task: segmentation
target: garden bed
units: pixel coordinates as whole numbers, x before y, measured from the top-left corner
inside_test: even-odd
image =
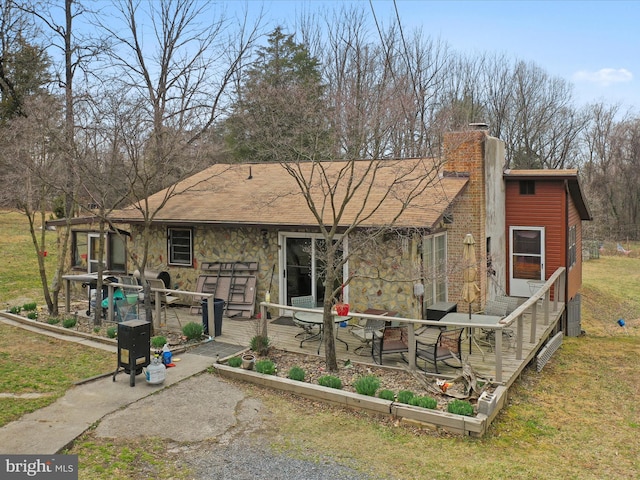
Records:
[[[224,361],[213,366],[221,375],[292,393],[311,399],[388,415],[401,419],[441,428],[457,434],[480,436],[486,432],[486,428],[506,399],[506,388],[487,385],[480,397],[468,399],[473,407],[472,416],[454,414],[447,412],[448,404],[458,397],[463,397],[464,382],[456,382],[445,387],[448,393],[438,393],[443,387],[442,382],[419,373],[412,373],[403,368],[381,367],[358,363],[350,363],[339,365],[338,371],[329,373],[341,380],[342,389],[325,387],[318,384],[320,378],[329,374],[325,369],[323,359],[313,355],[307,355],[271,349],[266,357],[256,357],[256,361],[268,359],[274,362],[277,371],[272,375],[267,375],[237,367],[231,367]],[[381,381],[375,397],[356,393],[355,382],[364,376],[375,376]],[[412,392],[415,397],[430,397],[436,400],[436,407],[432,409],[423,408],[398,401],[398,394],[403,391]],[[305,373],[304,381],[290,380],[288,376],[291,367],[300,367]],[[395,394],[393,401],[377,397],[381,390],[389,390]]]

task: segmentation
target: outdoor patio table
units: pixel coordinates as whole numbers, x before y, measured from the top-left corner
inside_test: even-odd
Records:
[[[491,328],[493,326],[497,326],[502,318],[503,317],[480,314],[472,314],[457,312],[459,313],[449,313],[441,318],[440,322],[444,324],[460,324],[464,325],[468,328],[469,344],[469,353],[471,353],[473,336],[473,330],[475,326]]]
[[[313,336],[303,339],[300,343],[300,347],[302,347],[303,343],[308,340],[319,339],[318,351],[318,355],[322,344],[323,332],[323,313],[322,309],[318,309],[318,313],[310,312],[294,312],[295,318],[301,322],[319,326],[319,332]],[[335,325],[350,320],[351,316],[336,316],[333,317]],[[337,336],[337,327],[335,338],[345,344],[348,351],[348,344]]]

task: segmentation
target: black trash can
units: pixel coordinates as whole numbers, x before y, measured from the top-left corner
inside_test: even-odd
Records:
[[[222,321],[225,301],[222,299],[214,298],[214,336],[220,336],[222,328]],[[206,298],[201,301],[203,328],[204,334],[209,335],[208,308],[208,302]]]

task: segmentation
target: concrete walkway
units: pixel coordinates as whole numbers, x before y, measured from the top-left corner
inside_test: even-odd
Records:
[[[174,353],[175,367],[167,369],[165,382],[161,385],[150,385],[145,382],[143,375],[137,375],[134,388],[129,385],[129,376],[123,372],[117,374],[114,381],[111,375],[74,386],[65,395],[49,406],[30,413],[0,429],[0,436],[4,439],[1,451],[5,454],[54,454],[67,446],[93,425],[100,421],[100,434],[107,437],[155,435],[154,426],[160,426],[163,431],[172,438],[200,440],[220,436],[228,429],[234,427],[246,417],[246,411],[258,413],[260,406],[252,405],[245,411],[237,406],[245,401],[242,391],[212,375],[190,378],[204,371],[215,362],[215,357],[224,357],[242,348],[212,341],[195,348],[190,353]],[[39,331],[44,334],[115,352],[116,346],[46,331]],[[25,325],[0,314],[0,320],[8,324],[37,331],[32,325]],[[203,429],[201,423],[212,418],[217,425],[216,429]],[[198,429],[188,423],[189,417],[198,419]]]

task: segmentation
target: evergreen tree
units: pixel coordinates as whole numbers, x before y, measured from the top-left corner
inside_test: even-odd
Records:
[[[51,81],[49,72],[50,62],[44,50],[27,42],[23,38],[19,37],[14,44],[15,49],[11,51],[5,51],[0,58],[0,120],[7,120],[19,116],[25,116],[24,103],[27,98],[45,91],[45,86]]]
[[[293,35],[286,35],[279,26],[268,36],[268,45],[259,49],[256,60],[247,73],[246,79],[237,95],[232,114],[225,124],[225,138],[235,160],[256,162],[293,161],[304,159],[319,160],[327,157],[328,135],[319,62],[312,57],[305,46],[294,41]]]

